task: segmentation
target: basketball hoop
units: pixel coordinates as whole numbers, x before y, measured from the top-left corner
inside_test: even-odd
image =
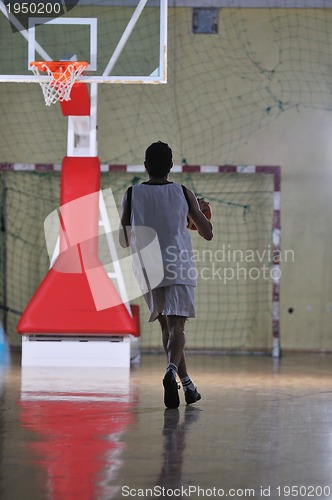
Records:
[[[45,100],[45,104],[49,106],[59,101],[66,101],[70,100],[70,96],[71,90],[78,77],[79,77],[88,66],[88,62],[70,61],[39,61],[35,62],[31,62],[30,67],[34,74],[37,77],[44,73],[51,77],[50,81],[39,80],[39,83],[42,89]]]

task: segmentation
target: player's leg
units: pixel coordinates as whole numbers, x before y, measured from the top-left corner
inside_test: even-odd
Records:
[[[162,338],[162,342],[164,350],[167,356],[167,361],[168,359],[168,352],[169,334],[166,316],[160,315],[159,314],[158,320],[160,324],[161,328]],[[181,380],[186,378],[188,375],[185,356],[184,352],[183,352],[179,363],[177,372]]]
[[[179,404],[178,387],[176,381],[176,375],[179,375],[184,390],[186,403],[189,404],[199,401],[201,397],[188,375],[184,351],[185,339],[185,332],[184,328],[186,317],[178,316],[158,317],[162,330],[163,345],[167,356],[168,363],[166,373],[163,382],[165,390],[165,398],[164,396],[165,405],[169,408],[177,408]]]
[[[164,403],[167,408],[178,408],[180,402],[178,392],[178,385],[176,381],[177,374],[185,343],[184,330],[184,325],[186,318],[181,316],[166,316],[166,325],[160,322],[165,327],[162,328],[163,334],[163,343],[166,350],[167,358],[168,363],[166,373],[163,380],[164,390]]]
[[[166,318],[169,336],[168,341],[167,347],[168,363],[176,366],[177,371],[178,371],[181,359],[183,357],[183,353],[185,345],[185,331],[184,327],[185,325],[186,317],[180,316],[171,315]]]
[[[158,318],[161,328],[163,348],[167,356],[167,362],[175,365],[180,377],[183,375],[187,375],[183,350],[185,341],[184,334],[184,324],[185,318],[173,316],[167,317],[163,315],[159,315]],[[169,324],[171,329],[171,334],[170,336]],[[174,319],[172,318],[180,318],[180,320]]]
[[[163,288],[163,313],[159,314],[158,319],[161,327],[163,348],[167,356],[167,368],[165,377],[163,381],[165,389],[165,402],[166,406],[176,408],[179,404],[179,400],[176,379],[177,374],[179,375],[185,395],[186,403],[190,404],[198,401],[201,397],[189,376],[187,371],[186,360],[184,352],[185,340],[185,323],[187,319],[186,315],[177,314],[178,312],[187,311],[189,316],[194,317],[194,298],[193,287],[187,287],[179,285],[175,285]]]
[[[167,323],[169,335],[168,350],[168,357],[169,367],[177,363],[178,371],[177,369],[185,394],[185,399],[187,404],[191,404],[200,400],[201,396],[198,392],[196,387],[188,376],[184,351],[185,341],[185,325],[186,317],[178,316],[167,316]]]
[[[159,313],[158,319],[161,327],[163,347],[168,358],[168,362],[174,364],[178,373],[181,378],[188,375],[187,372],[185,358],[183,354],[185,342],[185,330],[184,326],[188,316],[194,317],[195,310],[194,301],[194,288],[181,285],[173,285],[161,288],[158,298],[158,310],[163,312]]]
[[[169,336],[168,328],[167,323],[166,316],[159,314],[158,318],[157,318],[159,322],[161,328],[162,340],[163,347],[166,354],[167,355],[168,344]]]

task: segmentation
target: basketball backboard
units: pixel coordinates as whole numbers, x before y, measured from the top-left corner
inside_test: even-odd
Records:
[[[0,0],[0,82],[35,82],[39,79],[30,71],[30,61],[66,60],[74,56],[78,61],[86,61],[89,65],[80,80],[89,83],[167,83],[167,0],[114,0],[92,1],[82,0],[70,1],[56,0],[40,2],[16,2]],[[44,75],[40,78],[50,78]]]

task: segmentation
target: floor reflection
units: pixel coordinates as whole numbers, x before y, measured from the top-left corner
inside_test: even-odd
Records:
[[[178,410],[164,410],[160,374],[165,359],[160,356],[143,356],[141,366],[136,370],[124,373],[86,369],[21,371],[20,357],[11,352],[13,362],[3,379],[0,365],[0,500],[119,500],[125,497],[161,497],[162,488],[169,491],[168,498],[188,498],[189,486],[201,487],[208,497],[214,487],[225,491],[225,498],[234,487],[242,498],[246,488],[253,490],[258,499],[262,487],[271,492],[270,498],[275,498],[279,485],[320,485],[325,488],[327,498],[332,498],[331,470],[332,466],[331,356],[296,355],[283,358],[279,372],[271,371],[271,360],[263,357],[218,357],[196,356],[192,358],[193,370],[203,396],[200,403],[186,407],[181,393],[181,404]],[[191,498],[204,496],[191,488]],[[146,488],[157,490],[146,495]]]
[[[187,433],[193,423],[198,420],[202,410],[198,407],[194,406],[186,406],[182,421],[180,421],[180,413],[178,409],[166,409],[164,413],[163,440],[163,462],[159,477],[156,484],[174,493],[173,497],[171,493],[170,498],[182,498],[181,493],[181,489],[184,484],[182,471],[186,446],[186,441]]]
[[[21,397],[19,402],[21,426],[32,432],[25,445],[31,452],[32,462],[42,468],[46,474],[47,494],[52,500],[69,499],[90,500],[96,498],[113,499],[118,491],[116,479],[122,465],[122,453],[125,445],[122,437],[129,425],[133,423],[134,415],[132,411],[135,404],[135,396],[129,389],[129,369],[85,369],[23,368],[22,372]]]

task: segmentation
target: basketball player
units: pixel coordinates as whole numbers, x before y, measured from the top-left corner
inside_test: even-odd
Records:
[[[152,228],[158,236],[164,272],[163,280],[154,288],[149,287],[149,262],[140,263],[143,268],[140,273],[145,276],[148,290],[144,295],[150,311],[149,322],[158,319],[161,327],[163,346],[167,356],[167,369],[163,380],[164,392],[164,403],[167,408],[177,408],[180,403],[176,379],[178,374],[183,387],[186,403],[191,404],[200,400],[201,396],[188,375],[184,351],[185,341],[185,323],[187,319],[195,317],[194,291],[196,284],[196,274],[193,261],[191,239],[187,226],[188,215],[196,226],[199,235],[209,241],[213,236],[212,225],[202,212],[209,206],[203,198],[197,200],[193,192],[184,186],[169,181],[168,176],[173,165],[171,148],[165,143],[159,141],[150,145],[145,152],[145,167],[150,179],[128,189],[123,198],[120,237],[120,243],[123,248],[131,245],[133,252],[138,253],[145,247],[140,240],[138,228],[145,227]]]

